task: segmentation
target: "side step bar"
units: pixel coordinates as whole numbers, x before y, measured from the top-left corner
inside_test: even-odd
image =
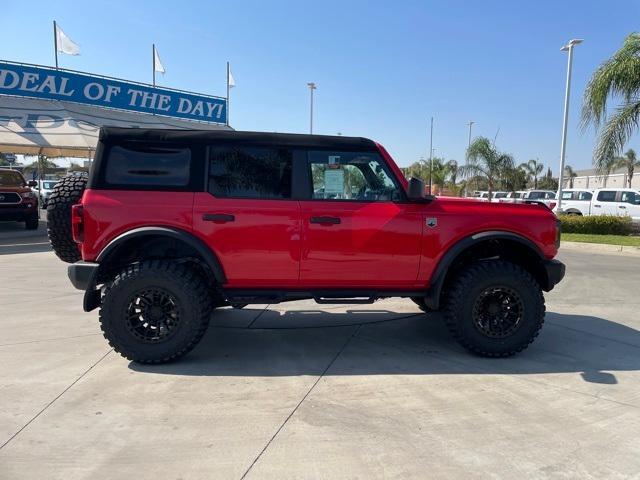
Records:
[[[275,304],[290,301],[312,299],[319,304],[370,304],[380,299],[390,297],[424,297],[426,292],[424,290],[402,291],[359,291],[341,290],[329,291],[325,290],[319,291],[292,291],[268,290],[224,289],[223,292],[228,302],[234,304]]]
[[[371,304],[375,302],[378,298],[373,296],[365,297],[351,297],[353,296],[345,297],[315,296],[314,299],[316,303],[321,304]]]

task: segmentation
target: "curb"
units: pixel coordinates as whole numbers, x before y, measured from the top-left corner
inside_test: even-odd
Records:
[[[580,242],[561,241],[560,251],[566,250],[587,252],[591,252],[607,254],[620,254],[630,256],[636,256],[640,257],[640,247],[603,244]]]

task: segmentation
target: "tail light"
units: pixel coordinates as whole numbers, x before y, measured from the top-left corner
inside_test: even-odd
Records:
[[[555,202],[549,202],[549,209],[552,210],[556,207],[557,203]]]
[[[84,240],[84,229],[83,208],[82,204],[72,205],[71,222],[72,230],[72,234],[73,240],[77,243],[82,243]]]

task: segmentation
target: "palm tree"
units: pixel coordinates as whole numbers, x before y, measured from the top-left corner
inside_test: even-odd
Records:
[[[602,64],[593,74],[584,93],[582,112],[582,124],[584,129],[592,123],[600,132],[594,152],[593,163],[600,172],[606,171],[608,164],[615,156],[619,155],[630,137],[640,127],[640,35],[635,32],[626,37],[622,47],[609,59]],[[608,100],[615,97],[620,98],[622,102],[611,115],[607,117],[607,104]]]
[[[499,179],[503,171],[509,168],[513,168],[513,158],[511,155],[498,151],[493,143],[487,137],[477,137],[471,144],[467,150],[467,165],[460,167],[462,173],[466,176],[477,176],[487,181],[488,187],[489,198],[491,198],[494,186]]]
[[[628,187],[631,188],[632,180],[634,173],[635,167],[638,166],[640,167],[640,161],[637,159],[635,151],[633,149],[629,149],[622,157],[618,157],[614,159],[614,168],[627,168]]]
[[[508,191],[513,192],[526,188],[527,178],[525,171],[522,168],[508,167],[503,169],[502,176],[502,183],[501,187]]]
[[[538,159],[530,159],[529,161],[520,165],[520,166],[526,173],[529,180],[532,180],[534,189],[538,189],[538,177],[542,172],[544,168],[543,164],[539,163]]]
[[[564,176],[568,179],[569,183],[569,188],[573,188],[574,184],[574,180],[577,176],[577,174],[570,165],[565,165],[564,172]]]
[[[450,184],[453,190],[456,190],[457,180],[458,176],[460,172],[460,168],[456,160],[449,160],[446,164]]]

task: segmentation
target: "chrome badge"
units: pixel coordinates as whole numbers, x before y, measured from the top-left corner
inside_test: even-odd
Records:
[[[437,218],[433,217],[431,218],[427,218],[426,221],[426,225],[429,227],[433,228],[437,226]]]

